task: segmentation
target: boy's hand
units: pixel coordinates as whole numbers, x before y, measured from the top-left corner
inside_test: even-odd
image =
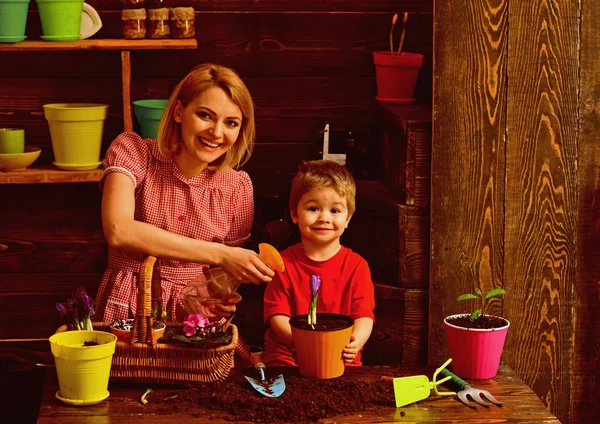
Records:
[[[345,362],[353,362],[361,348],[361,344],[354,334],[352,334],[350,339],[350,343],[345,346],[343,352],[343,358]]]

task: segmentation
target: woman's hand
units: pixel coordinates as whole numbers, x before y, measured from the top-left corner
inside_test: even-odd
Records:
[[[236,304],[243,298],[237,293],[232,293],[230,298],[226,302],[219,304],[214,304],[211,309],[214,315],[218,317],[228,317],[232,315],[232,314],[236,312]],[[214,320],[213,316],[210,318]]]
[[[243,282],[251,282],[257,284],[261,282],[270,282],[275,273],[260,260],[258,256],[254,251],[237,247],[228,247],[225,251],[220,266],[231,276],[237,280]]]

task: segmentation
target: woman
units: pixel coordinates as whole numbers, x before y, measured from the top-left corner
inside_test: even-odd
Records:
[[[252,151],[255,137],[254,108],[249,91],[238,75],[231,69],[213,64],[204,64],[195,68],[182,79],[171,95],[161,120],[157,139],[143,139],[135,133],[123,133],[112,142],[103,162],[104,172],[102,180],[102,220],[104,233],[109,246],[108,266],[103,276],[97,296],[97,311],[99,319],[110,322],[134,316],[136,308],[138,271],[145,256],[152,255],[159,259],[163,306],[170,314],[170,320],[181,319],[185,312],[177,296],[187,281],[206,273],[208,266],[220,266],[234,278],[246,282],[270,281],[274,274],[258,257],[255,252],[240,247],[249,236],[254,214],[252,182],[246,172],[234,170],[247,161]],[[225,304],[217,307],[219,315],[226,316],[235,311],[235,304],[242,298],[236,294]]]

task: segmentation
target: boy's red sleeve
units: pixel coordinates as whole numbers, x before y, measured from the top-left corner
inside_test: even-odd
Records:
[[[375,319],[374,313],[375,303],[374,285],[372,281],[370,270],[365,259],[361,260],[354,273],[353,277],[354,283],[354,287],[351,310],[351,316],[353,319],[362,318],[368,318]]]

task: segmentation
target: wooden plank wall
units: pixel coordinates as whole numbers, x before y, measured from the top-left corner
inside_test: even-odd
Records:
[[[458,294],[504,286],[508,293],[503,300],[494,302],[491,312],[504,315],[511,321],[503,358],[564,423],[596,422],[598,407],[598,355],[600,332],[598,317],[600,269],[599,251],[600,209],[597,202],[600,191],[600,155],[597,96],[599,91],[597,54],[600,38],[593,27],[600,17],[600,8],[595,2],[574,0],[557,3],[542,0],[527,2],[435,2],[434,135],[432,158],[432,247],[430,285],[430,364],[440,364],[447,356],[442,319],[451,313],[466,312],[466,306],[455,301]],[[460,21],[462,32],[454,31]]]
[[[576,314],[574,332],[573,370],[570,385],[573,396],[569,412],[573,422],[593,422],[597,419],[600,401],[600,322],[598,318],[600,309],[600,140],[600,60],[600,35],[597,30],[597,24],[600,20],[600,2],[593,0],[581,0],[581,37],[580,60],[581,58],[579,113],[580,113],[577,172],[577,257],[577,266],[573,299]]]
[[[389,27],[393,13],[410,11],[405,46],[405,50],[424,53],[426,57],[415,95],[422,104],[431,102],[432,1],[404,0],[349,1],[343,0],[294,1],[276,0],[259,1],[170,0],[169,5],[195,6],[198,49],[191,51],[132,51],[132,99],[166,97],[180,78],[195,65],[207,61],[214,61],[235,68],[248,84],[256,105],[258,144],[253,157],[246,167],[253,180],[257,196],[257,221],[261,224],[282,217],[285,212],[290,179],[299,160],[315,158],[319,148],[319,132],[327,121],[336,129],[352,131],[358,144],[369,153],[364,177],[375,177],[380,167],[375,158],[380,130],[373,125],[377,118],[376,90],[371,51],[388,49]],[[106,247],[100,225],[100,192],[97,183],[74,184],[0,185],[0,242],[9,248],[0,252],[0,321],[19,322],[20,326],[0,326],[0,338],[45,337],[60,325],[54,303],[67,297],[71,289],[81,283],[94,295],[106,262]],[[75,52],[54,52],[2,53],[0,59],[0,126],[25,127],[27,143],[44,148],[39,163],[51,163],[52,153],[48,127],[43,115],[42,104],[56,102],[102,102],[110,105],[104,133],[103,151],[122,129],[122,115],[119,51],[79,51]],[[425,334],[422,312],[426,306],[426,295],[395,287],[397,282],[382,281],[377,290],[382,324],[390,329],[377,334],[369,361],[399,363],[400,314],[407,310],[408,324]],[[87,0],[101,15],[103,27],[93,38],[121,38],[121,0]],[[236,319],[241,327],[257,329],[261,292],[244,290],[244,302]],[[41,31],[36,5],[32,1],[26,32],[28,39],[38,39]],[[407,342],[412,363],[425,359],[424,346],[414,337]],[[387,347],[394,357],[384,355]]]

